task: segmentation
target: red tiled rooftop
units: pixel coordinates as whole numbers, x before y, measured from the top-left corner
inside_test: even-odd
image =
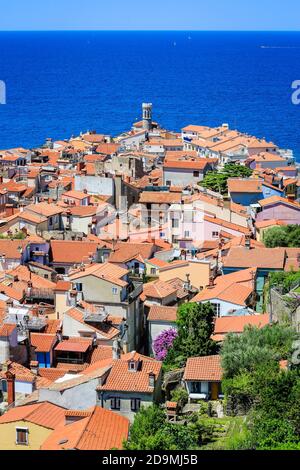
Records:
[[[221,357],[217,355],[213,356],[195,357],[188,359],[186,365],[184,373],[183,379],[189,381],[204,381],[219,382],[222,378]]]

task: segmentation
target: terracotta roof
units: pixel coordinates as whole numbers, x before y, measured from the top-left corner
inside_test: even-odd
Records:
[[[300,204],[296,202],[288,200],[288,199],[278,196],[271,196],[271,197],[258,201],[261,207],[266,207],[264,206],[272,205],[278,203],[289,205],[298,209],[300,209]]]
[[[78,352],[85,353],[90,348],[92,344],[92,340],[80,338],[69,338],[68,340],[64,340],[58,344],[55,348],[55,351],[59,351]]]
[[[94,242],[80,241],[53,240],[52,240],[50,243],[53,260],[54,263],[73,264],[79,264],[85,261],[89,261],[89,256],[94,255],[96,252],[98,244]]]
[[[26,207],[25,212],[29,212],[28,211],[36,213],[46,217],[55,216],[53,215],[59,214],[63,212],[63,209],[58,206],[59,205],[54,204],[50,204],[42,202],[41,203],[35,204],[30,205]]]
[[[158,258],[153,258],[149,259],[146,259],[147,263],[159,268],[165,267],[169,264],[167,262]]]
[[[27,185],[18,183],[12,180],[8,181],[10,182],[2,183],[0,186],[1,190],[5,190],[9,192],[23,193],[24,192],[28,189]]]
[[[288,225],[283,221],[275,219],[270,219],[272,220],[266,220],[254,222],[257,229],[261,229],[274,226],[281,226]]]
[[[83,277],[90,276],[94,276],[120,286],[121,287],[125,287],[128,283],[123,278],[128,274],[128,270],[121,267],[115,264],[107,262],[102,264],[93,264],[88,267],[83,271],[80,271],[70,276],[70,280],[74,281]]]
[[[24,220],[34,224],[37,224],[45,222],[47,219],[47,217],[32,213],[24,211],[20,213],[19,212],[18,216],[20,220]]]
[[[0,254],[5,256],[8,259],[20,259],[21,255],[20,251],[25,249],[25,248],[28,244],[29,243],[25,240],[2,239],[1,239],[0,240]]]
[[[70,190],[70,191],[63,193],[61,197],[62,199],[66,197],[67,198],[77,199],[82,200],[90,196],[87,194],[81,191],[74,190]]]
[[[66,416],[76,416],[82,418],[68,424],[63,423],[55,429],[41,446],[41,450],[61,450],[65,449],[88,450],[109,450],[114,448],[118,449],[122,449],[123,441],[128,438],[130,424],[128,419],[112,411],[97,406],[86,411],[70,411],[66,412]]]
[[[30,338],[31,344],[35,349],[36,352],[50,352],[53,348],[55,344],[57,341],[57,336],[53,334],[37,333],[31,333]]]
[[[49,280],[30,271],[26,266],[20,265],[15,268],[9,271],[7,271],[7,275],[15,277],[16,275],[18,279],[18,280],[26,282],[31,281],[34,288],[53,289],[55,288],[56,284]]]
[[[257,315],[235,316],[228,316],[215,319],[214,333],[211,339],[215,339],[215,335],[225,335],[228,333],[243,333],[245,326],[249,325],[261,328],[269,324],[270,320],[268,314],[263,314],[261,315]]]
[[[29,369],[16,362],[8,361],[8,365],[9,371],[15,375],[15,379],[18,381],[32,383],[35,381],[36,377],[34,373]],[[4,378],[4,373],[2,370],[0,373],[0,378]]]
[[[196,160],[184,160],[170,161],[166,161],[163,166],[164,168],[169,169],[180,169],[185,170],[183,169],[198,170],[203,171],[209,164],[209,160],[204,158],[199,158]]]
[[[12,287],[8,286],[3,283],[0,283],[0,293],[2,293],[8,297],[9,297],[20,302],[24,299],[25,295],[25,294],[24,290],[18,290]]]
[[[217,277],[214,282],[214,286],[209,287],[201,291],[193,298],[193,302],[199,302],[208,301],[212,299],[218,299],[238,305],[245,305],[246,301],[254,290],[254,281],[256,277],[256,268],[250,268],[241,271]]]
[[[144,260],[148,258],[153,254],[154,248],[154,244],[142,243],[119,242],[114,246],[114,250],[111,254],[109,258],[109,262],[116,263],[124,263],[127,261],[134,259],[139,256]]]
[[[97,387],[97,390],[110,390],[146,393],[153,393],[154,389],[153,387],[149,386],[149,373],[154,373],[156,381],[161,372],[162,363],[151,358],[146,357],[134,352],[125,355],[120,359],[114,361],[106,381],[103,385]],[[132,359],[139,364],[136,371],[129,370],[129,361]]]
[[[229,178],[228,181],[228,192],[231,193],[237,192],[246,193],[262,193],[262,184],[263,182],[257,179]]]
[[[221,357],[217,355],[213,356],[195,357],[188,359],[186,365],[184,373],[183,379],[187,381],[199,381],[220,382],[222,378]]]
[[[175,293],[176,293],[177,289],[171,286],[168,282],[157,280],[158,281],[154,281],[144,284],[143,287],[143,292],[144,296],[153,298],[157,298],[162,299],[171,295]]]
[[[173,192],[159,192],[143,191],[140,195],[139,203],[147,203],[168,204],[181,203],[181,193]]]
[[[60,320],[53,320],[47,319],[46,322],[45,333],[50,334],[55,334],[62,329],[62,321]]]
[[[247,268],[252,267],[270,269],[281,269],[283,270],[285,262],[285,252],[284,248],[264,248],[248,249],[244,247],[232,247],[227,255],[224,260],[224,267],[243,268]]]
[[[1,321],[0,323],[0,337],[9,337],[17,327],[17,325],[16,324],[8,323],[4,323],[1,327]]]
[[[98,206],[72,206],[67,208],[67,212],[69,210],[73,217],[83,217],[81,218],[87,217],[91,217],[95,215],[96,215],[97,211],[100,206],[106,207],[106,203],[100,203],[102,204],[98,204]]]
[[[27,421],[43,427],[51,429],[55,429],[60,422],[64,419],[65,415],[64,416],[65,409],[59,406],[46,402],[12,408],[10,410],[0,417],[0,424],[9,423],[19,421]]]
[[[259,153],[250,157],[251,160],[255,160],[257,162],[275,162],[277,161],[282,162],[286,161],[284,158],[277,154],[270,152],[261,152]]]
[[[66,373],[66,370],[62,369],[52,368],[39,368],[39,376],[40,376],[47,379],[51,382],[53,382],[59,378],[63,377]]]
[[[75,307],[65,312],[65,316],[66,315],[83,324],[88,328],[98,333],[103,336],[107,339],[111,339],[118,335],[119,334],[119,330],[118,329],[113,327],[111,323],[107,322],[105,322],[97,323],[97,327],[95,323],[86,323],[84,320],[84,312],[78,308],[75,308]]]
[[[174,323],[176,322],[177,314],[177,307],[160,306],[153,305],[150,309],[148,316],[148,321],[151,321],[156,322],[154,321],[170,322]]]
[[[106,155],[111,155],[117,152],[120,146],[119,144],[113,143],[100,143],[96,149],[96,152],[101,153],[108,154]]]
[[[102,134],[84,134],[81,136],[82,140],[83,140],[89,143],[100,143],[104,142],[105,138],[106,137]]]

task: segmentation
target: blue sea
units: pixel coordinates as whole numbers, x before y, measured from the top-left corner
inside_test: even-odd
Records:
[[[130,128],[131,124],[141,117],[141,102],[148,101],[153,103],[154,119],[167,128],[178,130],[190,123],[214,126],[227,122],[231,127],[272,140],[282,147],[293,149],[300,162],[300,106],[293,105],[291,99],[293,80],[300,80],[300,33],[240,32],[169,32],[0,32],[0,80],[5,81],[7,90],[7,105],[0,105],[0,149],[19,146],[32,147],[43,143],[46,138],[63,139],[89,129],[114,135]]]

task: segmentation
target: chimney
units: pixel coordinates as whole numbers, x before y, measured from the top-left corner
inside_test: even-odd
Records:
[[[39,362],[37,361],[31,361],[30,364],[30,369],[32,372],[33,373],[37,376],[39,375]]]
[[[112,352],[113,354],[113,359],[116,360],[120,359],[121,356],[120,341],[119,339],[115,339],[113,342]]]
[[[190,291],[191,285],[190,278],[190,274],[188,273],[186,273],[186,282],[184,284],[184,289],[188,291],[189,289]]]
[[[7,402],[9,406],[15,402],[15,375],[9,370],[7,370],[4,375],[7,383]]]
[[[251,249],[251,241],[250,236],[246,235],[248,236],[245,236],[245,248],[249,250]]]

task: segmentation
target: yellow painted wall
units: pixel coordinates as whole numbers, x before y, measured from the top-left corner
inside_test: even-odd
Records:
[[[173,268],[159,271],[159,279],[163,281],[167,281],[173,279],[177,277],[185,281],[186,279],[186,274],[190,274],[190,281],[193,287],[199,288],[202,287],[204,288],[209,285],[210,271],[210,263],[189,262],[187,266]]]
[[[67,293],[65,292],[55,292],[55,318],[58,319],[63,319],[63,316],[65,312],[71,308],[71,306],[67,305]]]
[[[53,430],[45,428],[29,422],[23,421],[14,422],[5,424],[0,424],[0,450],[39,450],[42,444]],[[24,428],[28,428],[29,432],[28,439],[29,445],[16,445],[16,427]]]

